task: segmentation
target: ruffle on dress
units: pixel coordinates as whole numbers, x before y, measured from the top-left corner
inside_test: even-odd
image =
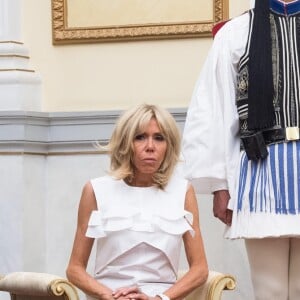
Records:
[[[120,214],[116,211],[112,213],[96,210],[91,213],[86,234],[87,237],[96,238],[101,238],[106,237],[108,232],[113,232],[125,230],[141,231],[146,232],[154,232],[158,230],[173,235],[181,235],[188,231],[190,234],[194,235],[194,231],[191,225],[193,222],[193,215],[189,212],[185,210],[178,211],[174,211],[169,214],[160,214],[156,212],[151,213],[147,212],[141,212],[137,210],[123,211]]]

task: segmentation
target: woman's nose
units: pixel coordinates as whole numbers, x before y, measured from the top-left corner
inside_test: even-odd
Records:
[[[154,149],[154,142],[152,138],[148,138],[147,141],[147,149],[150,150]]]

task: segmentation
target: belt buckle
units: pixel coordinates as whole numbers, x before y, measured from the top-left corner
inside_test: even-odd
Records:
[[[298,140],[300,139],[299,132],[299,128],[297,127],[286,127],[285,130],[286,136],[286,140],[289,141]]]

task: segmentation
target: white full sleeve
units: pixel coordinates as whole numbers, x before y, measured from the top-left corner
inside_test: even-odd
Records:
[[[198,193],[206,194],[216,190],[233,188],[233,181],[235,177],[236,164],[238,160],[239,150],[239,140],[238,135],[239,127],[239,123],[235,100],[235,92],[237,72],[237,66],[241,56],[244,52],[247,35],[248,15],[243,15],[225,24],[217,34],[199,77],[195,87],[189,108],[183,134],[183,145],[182,149],[184,160],[184,171],[186,178],[190,180]]]

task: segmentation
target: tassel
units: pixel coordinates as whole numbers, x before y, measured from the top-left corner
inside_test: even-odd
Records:
[[[274,107],[273,102],[274,92],[272,68],[272,52],[269,5],[269,0],[256,0],[254,12],[254,17],[252,33],[250,42],[249,59],[249,75],[248,98],[249,98],[248,105],[248,128],[251,130],[259,130],[272,127],[274,126]]]

